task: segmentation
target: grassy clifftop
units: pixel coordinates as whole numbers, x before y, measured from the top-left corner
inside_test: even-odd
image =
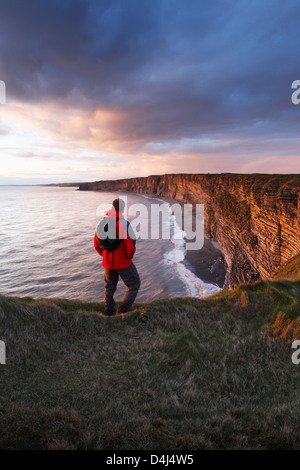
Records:
[[[300,449],[299,404],[300,367],[291,362],[291,340],[296,338],[300,339],[300,281],[273,281],[241,286],[235,290],[222,292],[206,299],[182,298],[167,299],[136,305],[132,312],[122,317],[110,318],[102,316],[103,304],[58,299],[38,300],[0,296],[0,339],[6,341],[7,365],[1,365],[0,449],[93,449],[126,450],[238,449]]]

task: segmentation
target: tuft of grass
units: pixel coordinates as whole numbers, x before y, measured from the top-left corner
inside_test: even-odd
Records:
[[[300,333],[300,281],[281,281],[271,280],[241,286],[234,290],[225,290],[205,299],[185,298],[162,299],[149,303],[139,304],[128,314],[113,318],[103,316],[103,303],[86,303],[79,300],[19,298],[0,296],[0,339],[6,342],[7,365],[1,365],[0,386],[0,449],[79,449],[134,450],[257,449],[300,449],[299,403],[300,367],[291,362],[291,339]]]

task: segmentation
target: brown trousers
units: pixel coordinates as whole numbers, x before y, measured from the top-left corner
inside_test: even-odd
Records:
[[[140,280],[139,275],[136,268],[133,263],[126,268],[118,270],[110,269],[104,269],[105,290],[104,296],[105,308],[104,313],[107,315],[115,315],[115,302],[113,297],[117,287],[118,281],[120,276],[125,285],[128,287],[127,291],[122,301],[117,310],[117,314],[125,313],[129,310],[135,299],[137,295],[138,291],[140,287]]]

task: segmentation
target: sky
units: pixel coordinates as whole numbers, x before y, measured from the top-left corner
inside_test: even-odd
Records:
[[[292,83],[300,78],[299,56],[300,46],[299,20],[300,0],[71,0],[0,0],[0,78],[6,85],[6,104],[0,104],[0,184],[31,184],[90,181],[171,173],[300,173],[300,106],[292,103]]]

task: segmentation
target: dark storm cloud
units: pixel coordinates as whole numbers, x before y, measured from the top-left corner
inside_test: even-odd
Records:
[[[298,1],[264,0],[257,1],[231,0],[206,1],[154,0],[147,2],[136,0],[0,0],[0,78],[6,81],[8,98],[12,97],[27,102],[59,101],[70,107],[81,106],[91,110],[100,108],[124,111],[126,116],[115,131],[118,137],[148,141],[188,138],[209,134],[287,135],[298,126],[300,109],[291,104],[291,82],[299,77],[297,54],[300,44],[298,24],[300,6]]]

